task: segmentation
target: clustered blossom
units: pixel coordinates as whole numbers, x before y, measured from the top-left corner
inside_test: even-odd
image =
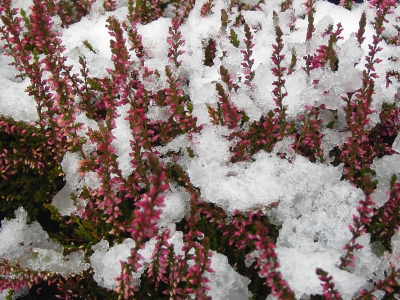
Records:
[[[129,28],[125,22],[122,23],[124,30],[127,31],[131,45],[130,51],[133,50],[135,51],[136,55],[140,62],[140,64],[142,67],[147,56],[147,55],[142,43],[142,38],[138,33],[137,27],[136,26],[136,22],[132,21]]]
[[[237,127],[241,119],[241,115],[239,111],[235,105],[230,101],[229,100],[229,94],[225,91],[223,86],[219,83],[216,84],[216,89],[218,93],[220,102],[221,102],[220,107],[220,109],[223,113],[223,118],[219,117],[219,119],[222,125],[223,125],[227,124],[228,128],[233,129]]]
[[[64,218],[54,212],[54,217],[65,227],[72,226],[72,238],[65,240],[69,249],[88,249],[102,239],[112,240],[116,245],[129,236],[135,243],[126,261],[121,261],[121,269],[114,292],[124,299],[137,298],[145,292],[147,297],[167,296],[173,299],[210,299],[207,274],[216,272],[211,268],[212,250],[242,258],[252,251],[258,253],[251,278],[256,275],[275,297],[282,299],[295,299],[295,294],[279,270],[280,266],[276,248],[276,237],[267,221],[267,212],[281,205],[279,200],[255,212],[227,211],[203,200],[200,188],[196,187],[178,161],[184,155],[192,158],[196,155],[190,147],[161,154],[159,149],[180,136],[189,141],[204,129],[193,113],[193,104],[187,92],[189,84],[182,63],[185,42],[181,29],[196,1],[128,0],[127,23],[111,16],[107,19],[112,65],[103,77],[93,77],[84,56],[79,56],[80,74],[71,74],[72,66],[68,65],[60,34],[55,28],[52,16],[58,15],[64,28],[88,14],[94,1],[88,0],[57,2],[34,0],[29,15],[12,7],[12,0],[3,0],[0,5],[1,39],[5,41],[6,54],[12,57],[18,78],[31,81],[26,92],[36,100],[39,121],[27,124],[0,115],[0,133],[17,141],[7,142],[0,152],[0,176],[4,181],[11,180],[21,172],[35,171],[39,176],[62,176],[59,166],[67,151],[77,153],[80,158],[78,172],[81,179],[94,173],[99,187],[82,187],[72,193],[71,198],[76,204],[86,204],[78,209],[78,215]],[[276,144],[287,138],[291,141],[287,152],[305,157],[312,162],[328,164],[322,141],[327,127],[322,117],[328,110],[324,104],[305,106],[292,120],[284,103],[290,93],[285,86],[289,75],[300,71],[310,79],[313,70],[336,72],[340,64],[335,50],[343,29],[341,22],[326,29],[321,36],[328,43],[319,45],[313,54],[309,52],[316,28],[314,24],[315,0],[307,0],[303,3],[308,26],[305,38],[306,50],[300,61],[294,48],[290,60],[285,58],[284,30],[297,31],[292,0],[282,1],[280,13],[273,12],[273,29],[275,36],[268,69],[273,75],[271,102],[276,106],[252,120],[231,100],[245,90],[253,102],[256,88],[253,48],[257,29],[247,24],[242,10],[261,10],[261,1],[252,5],[233,0],[221,12],[221,28],[218,36],[203,40],[204,65],[211,68],[219,63],[219,78],[215,83],[216,105],[206,104],[211,124],[225,126],[229,133],[225,138],[230,142],[230,164],[250,160],[259,151],[273,152]],[[366,57],[360,89],[342,94],[345,128],[341,131],[350,133],[350,137],[336,147],[335,164],[343,163],[343,178],[364,191],[365,199],[360,201],[349,229],[352,235],[340,258],[339,269],[348,270],[355,266],[354,252],[363,247],[356,240],[368,231],[390,249],[390,239],[399,229],[400,185],[395,175],[391,183],[388,200],[381,208],[375,209],[371,196],[376,184],[369,176],[374,158],[395,154],[392,145],[400,130],[400,109],[394,104],[384,104],[379,116],[380,123],[369,129],[378,76],[375,66],[383,61],[379,56],[385,42],[399,43],[399,37],[384,37],[386,18],[397,4],[395,0],[373,0],[369,3],[376,13],[372,25],[375,32]],[[92,278],[90,271],[63,279],[60,275],[21,269],[17,263],[1,258],[0,263],[0,291],[10,288],[13,292],[45,282],[55,285],[64,297],[78,297],[81,280]],[[150,56],[139,33],[139,25],[154,21],[162,16],[172,18],[168,33],[168,63],[163,70],[152,69],[146,62]],[[174,231],[159,224],[166,194],[175,186],[182,189],[188,200],[189,211],[176,226],[183,232],[182,246],[178,254],[170,240]],[[133,172],[127,175],[121,170],[116,142],[117,119],[121,117],[123,109],[126,114],[124,119],[129,125],[129,166]],[[379,290],[392,294],[400,279],[400,271],[391,265],[391,273],[381,280],[375,280],[373,289],[359,292],[360,299],[373,298],[372,293]],[[316,272],[321,282],[324,299],[342,299],[335,287],[335,279],[319,267]],[[227,49],[243,56],[239,67],[245,79],[231,73],[225,60],[230,54]],[[95,121],[99,128],[87,128],[86,138],[77,134],[84,127],[75,120],[80,112]],[[367,15],[364,11],[361,16],[356,37],[360,46],[364,43]],[[213,16],[214,0],[203,1],[200,13],[203,21]],[[165,109],[165,119],[152,119],[147,112],[154,107]],[[148,264],[141,253],[150,240],[156,242]],[[104,11],[116,11],[118,2],[114,0],[103,0]],[[399,78],[398,70],[386,72],[387,87]],[[158,91],[148,87],[161,78],[165,79]],[[287,24],[280,24],[279,15],[288,12]],[[350,11],[354,2],[345,0],[340,3]],[[218,39],[225,39],[231,48],[224,49]],[[279,158],[291,160],[287,153],[278,152]],[[96,52],[87,40],[84,44],[91,52]],[[309,84],[316,89],[319,80],[315,79]],[[147,291],[140,291],[144,280]],[[244,35],[243,45],[237,37]],[[216,58],[219,49],[222,57]]]
[[[383,242],[388,245],[388,248],[392,248],[390,240],[393,235],[398,232],[399,226],[397,220],[400,213],[400,184],[397,180],[397,176],[395,174],[392,178],[388,201],[379,209],[374,213],[373,219],[377,220],[377,223],[381,224],[385,224],[385,226],[381,226],[375,229],[374,228],[370,228],[374,235],[378,236]]]
[[[253,212],[250,212],[248,217],[241,215],[238,211],[234,211],[232,215],[233,221],[227,226],[223,226],[222,221],[217,221],[218,227],[223,229],[223,236],[229,237],[229,243],[228,241],[229,246],[234,245],[238,250],[242,250],[247,247],[251,247],[253,238],[250,234],[250,237],[245,227],[253,225]],[[255,216],[260,218],[260,212]],[[231,232],[235,232],[232,235]]]
[[[23,169],[33,169],[38,170],[39,174],[43,174],[45,166],[44,161],[45,157],[49,154],[39,144],[39,147],[35,149],[30,148],[27,142],[27,137],[33,135],[34,137],[40,135],[40,130],[33,130],[33,126],[22,122],[16,122],[10,118],[5,118],[0,121],[0,127],[3,132],[9,135],[17,136],[20,143],[24,146],[19,149],[19,151],[10,151],[4,148],[0,154],[0,175],[4,180],[8,180],[9,177],[17,173],[20,166],[23,165]]]
[[[275,145],[278,140],[280,126],[276,121],[277,119],[273,111],[269,111],[269,112],[266,116],[262,116],[259,121],[255,121],[250,124],[248,131],[244,131],[239,134],[240,139],[235,146],[232,151],[233,154],[231,160],[233,162],[241,161],[245,160],[250,159],[252,155],[258,152],[263,149],[268,152],[272,151]]]
[[[201,11],[201,15],[204,19],[207,15],[209,15],[213,13],[212,9],[215,5],[215,3],[213,3],[213,0],[208,0],[207,2],[203,4]]]
[[[374,148],[376,153],[380,156],[387,155],[391,155],[395,153],[391,146],[391,144],[397,133],[400,128],[400,108],[393,105],[383,105],[382,110],[379,116],[380,118],[380,123],[376,127],[376,132],[379,132],[378,136],[371,134],[370,135],[374,137],[375,141]]]
[[[104,0],[103,5],[104,9],[107,11],[114,11],[116,9],[117,5],[117,4],[116,0]]]
[[[216,83],[216,89],[218,93],[219,97],[218,108],[214,109],[211,105],[207,105],[210,116],[214,124],[220,124],[226,126],[231,129],[237,128],[240,121],[242,117],[241,113],[236,106],[236,105],[229,100],[231,91],[233,93],[234,86],[233,82],[230,77],[228,70],[222,65],[220,67],[220,73],[222,81],[225,83],[228,89],[228,93],[224,87],[221,83]]]
[[[169,32],[170,36],[167,40],[167,42],[170,46],[170,49],[168,55],[170,62],[174,63],[175,67],[179,67],[182,63],[182,60],[178,61],[178,57],[184,53],[184,51],[179,49],[185,42],[182,38],[181,40],[182,35],[180,32],[179,27],[180,23],[179,19],[172,19],[171,24],[172,26],[169,28]]]
[[[288,283],[282,278],[282,274],[278,270],[280,265],[277,261],[277,255],[275,251],[275,244],[271,243],[268,238],[268,230],[262,225],[260,221],[256,221],[255,225],[257,230],[256,235],[257,240],[255,244],[257,249],[262,251],[262,253],[259,257],[257,261],[257,265],[260,269],[260,276],[265,278],[267,285],[271,288],[273,296],[277,297],[280,299],[295,299],[294,292],[290,288]]]
[[[216,41],[212,39],[209,39],[207,44],[205,45],[204,50],[205,54],[204,65],[209,66],[211,66],[210,67],[214,65],[214,61],[216,54]]]
[[[154,173],[151,178],[152,186],[149,192],[136,202],[137,209],[135,210],[133,219],[127,231],[129,232],[136,243],[136,247],[131,249],[131,255],[128,259],[128,263],[121,262],[123,271],[118,280],[117,292],[123,295],[126,299],[133,295],[138,281],[134,279],[132,273],[134,272],[138,272],[141,265],[138,260],[143,258],[138,252],[139,249],[143,247],[145,241],[155,236],[158,230],[157,223],[161,214],[160,206],[163,207],[164,193],[168,188],[166,181],[165,173],[162,167],[154,156],[150,155],[148,157],[148,161]],[[169,235],[163,235],[164,244]]]
[[[293,127],[293,122],[286,122],[286,109],[283,104],[283,99],[286,95],[284,83],[285,85],[284,73],[288,68],[281,66],[284,59],[285,55],[281,53],[283,49],[282,37],[283,33],[279,26],[275,26],[277,45],[272,45],[274,49],[271,59],[274,66],[271,70],[277,80],[273,82],[274,87],[273,92],[276,108],[258,121],[249,124],[248,130],[239,129],[247,119],[245,112],[239,111],[233,103],[229,99],[230,93],[237,93],[239,87],[239,83],[233,83],[228,71],[222,64],[220,70],[221,79],[227,86],[229,94],[226,92],[223,85],[219,83],[216,84],[220,102],[216,111],[211,105],[207,105],[209,113],[213,123],[224,125],[231,129],[238,129],[229,138],[238,140],[232,151],[233,155],[230,161],[235,162],[248,159],[254,154],[263,149],[270,152],[277,141],[281,140],[286,136],[290,135]],[[244,43],[246,46],[246,50],[240,50],[244,57],[244,61],[241,66],[245,68],[245,84],[252,89],[251,81],[254,77],[254,73],[251,69],[253,65],[254,61],[251,57],[253,45],[252,41],[254,37],[251,33],[249,25],[244,25],[245,36]],[[294,64],[290,67],[294,68]]]
[[[366,20],[366,16],[365,12],[363,12],[360,19],[359,24],[359,29],[356,34],[357,40],[360,45],[362,44],[365,39],[365,37],[363,36],[365,32]]]
[[[322,124],[323,120],[319,118],[320,111],[326,108],[322,103],[319,107],[306,107],[306,110],[309,112],[307,116],[302,115],[297,118],[304,123],[303,128],[297,141],[295,145],[294,145],[296,153],[300,153],[304,156],[309,158],[312,161],[316,161],[318,157],[320,163],[324,161],[322,141],[323,136],[320,132],[320,128]]]
[[[175,18],[179,19],[181,21],[185,20],[189,15],[190,12],[193,8],[195,4],[195,1],[193,0],[176,0],[178,1],[173,1],[172,6],[173,8],[173,12],[175,16]],[[156,0],[152,0],[154,1]]]
[[[343,299],[342,298],[339,293],[335,290],[335,286],[333,282],[332,281],[333,277],[332,276],[328,276],[328,273],[323,270],[319,268],[315,271],[318,276],[318,278],[324,283],[320,283],[323,288],[323,292],[322,296],[326,299],[339,300]]]
[[[394,5],[390,0],[385,5],[378,8],[376,16],[373,25],[375,30],[372,45],[369,45],[369,51],[366,57],[366,70],[363,71],[362,86],[359,90],[354,93],[347,93],[347,97],[343,96],[342,98],[347,104],[344,108],[346,115],[348,129],[352,132],[352,136],[340,147],[342,151],[340,157],[341,161],[345,163],[344,171],[346,176],[352,183],[361,182],[363,174],[369,170],[373,158],[376,154],[370,143],[366,127],[369,123],[368,115],[374,112],[371,108],[371,104],[373,100],[375,79],[380,77],[375,72],[375,64],[379,64],[383,61],[375,56],[383,49],[379,45],[383,40],[382,35],[386,14],[390,13],[390,7]],[[360,20],[360,29],[357,34],[357,38],[360,44],[364,41],[363,37],[365,22],[365,15],[363,14]],[[371,2],[370,5],[375,5],[379,2]]]
[[[153,253],[151,257],[152,261],[149,266],[148,271],[148,275],[151,279],[151,277],[156,277],[156,281],[155,285],[157,289],[161,282],[168,283],[167,272],[168,263],[168,259],[171,254],[172,249],[170,245],[167,240],[171,232],[166,228],[161,234],[156,237],[157,242]]]
[[[384,14],[389,14],[393,13],[393,12],[392,8],[396,6],[396,1],[394,0],[373,0],[369,2],[370,6],[374,6],[379,9],[378,10],[377,15],[380,16]]]
[[[4,0],[0,8],[1,19],[4,25],[0,26],[0,32],[2,35],[1,39],[6,41],[4,48],[10,50],[4,53],[12,56],[14,60],[11,64],[21,73],[16,76],[22,79],[27,75],[23,72],[29,66],[29,62],[31,58],[29,51],[25,50],[25,46],[27,43],[26,39],[20,39],[20,34],[24,28],[21,24],[23,18],[17,17],[18,9],[12,7],[11,0]]]
[[[18,266],[20,265],[11,266],[8,260],[5,259],[0,262],[0,274],[5,277],[0,283],[0,290],[11,289],[16,292],[21,289],[30,288],[35,284],[39,283],[44,280],[45,280],[46,274],[42,274],[41,272],[36,272],[29,270],[25,270]],[[48,280],[51,281],[51,279]]]
[[[273,64],[273,68],[271,68],[271,71],[276,78],[276,81],[273,82],[274,88],[272,92],[274,96],[273,99],[276,105],[274,112],[277,116],[276,117],[277,122],[279,125],[279,131],[276,135],[277,140],[282,140],[288,133],[290,126],[286,120],[286,109],[283,104],[283,100],[288,94],[285,85],[286,80],[283,78],[287,67],[283,67],[282,63],[286,55],[280,53],[283,51],[284,44],[282,39],[283,33],[279,25],[275,25],[276,40],[276,44],[273,44],[272,46],[274,50],[271,57],[271,60]]]
[[[338,40],[344,38],[339,35],[344,30],[340,22],[337,26],[336,32],[330,28],[322,34],[323,38],[324,36],[329,35],[328,45],[320,45],[316,52],[318,53],[314,55],[311,65],[311,70],[317,68],[323,68],[328,61],[332,71],[336,71],[337,56],[333,48],[333,47],[337,42]]]
[[[24,72],[29,78],[31,83],[27,90],[34,97],[38,104],[37,107],[42,134],[48,138],[47,145],[43,145],[50,152],[54,153],[56,159],[61,162],[64,153],[68,150],[76,149],[80,144],[76,132],[80,126],[74,123],[75,115],[76,111],[73,104],[79,81],[75,76],[70,74],[72,67],[65,64],[66,58],[61,55],[65,48],[62,44],[58,33],[52,30],[53,23],[50,16],[50,12],[44,4],[39,1],[33,1],[32,13],[26,21],[30,30],[29,35],[25,36],[21,44],[33,46],[33,63],[28,62],[29,56],[22,60]],[[42,74],[44,71],[51,72],[47,79],[43,79]],[[38,58],[38,53],[43,53],[45,57],[40,60]],[[46,128],[51,125],[52,131]],[[15,19],[16,24],[19,22]]]
[[[243,41],[246,47],[246,50],[240,50],[243,55],[244,61],[241,65],[244,69],[245,79],[244,83],[250,87],[251,89],[251,82],[253,79],[255,75],[255,73],[252,69],[254,63],[254,59],[252,57],[251,59],[252,53],[252,47],[253,49],[254,45],[252,42],[253,37],[255,37],[251,34],[251,30],[250,28],[246,23],[244,26],[245,35],[245,39]]]
[[[164,193],[169,187],[166,181],[166,177],[165,173],[155,157],[150,155],[148,157],[149,164],[153,171],[154,172],[151,179],[152,186],[149,192],[141,199],[137,201],[136,206],[142,209],[138,209],[134,211],[135,216],[128,230],[135,241],[140,244],[145,240],[155,236],[155,232],[158,230],[157,223],[161,213],[160,207],[163,206]]]
[[[67,1],[60,1],[56,3],[54,9],[57,14],[60,17],[63,27],[67,27],[70,25],[80,21],[82,17],[86,16],[90,11],[92,5],[95,0],[80,0],[78,1],[69,2]]]
[[[171,273],[170,281],[171,287],[170,292],[174,295],[180,294],[180,299],[185,299],[191,295],[195,295],[195,298],[202,299],[208,299],[206,292],[209,288],[206,283],[210,280],[205,276],[205,272],[214,273],[210,266],[212,255],[209,248],[209,241],[207,237],[204,237],[204,233],[196,229],[196,225],[199,219],[200,208],[203,204],[200,199],[200,195],[191,182],[188,176],[178,164],[174,164],[174,170],[178,176],[178,181],[183,184],[190,195],[190,214],[184,218],[185,222],[184,228],[186,232],[183,239],[184,244],[182,250],[185,254],[176,256],[175,267],[175,271]],[[177,284],[181,281],[185,282],[184,287],[180,288],[173,281],[178,277]],[[193,256],[193,249],[195,253]]]
[[[315,8],[313,7],[315,3],[315,0],[307,0],[304,4],[306,7],[307,11],[307,15],[308,25],[307,30],[306,41],[307,41],[311,40],[313,33],[315,30],[314,22],[314,18]]]
[[[165,0],[137,0],[136,3],[132,0],[128,0],[128,12],[127,19],[132,23],[141,22],[139,23],[145,24],[149,23],[159,18],[164,14],[160,8],[160,4],[165,3]]]

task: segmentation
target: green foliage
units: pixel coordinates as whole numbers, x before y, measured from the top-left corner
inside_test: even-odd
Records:
[[[9,168],[6,174],[7,180],[4,178],[0,178],[0,195],[2,204],[0,207],[0,219],[14,217],[14,211],[21,206],[26,209],[31,220],[35,220],[40,218],[45,214],[43,204],[51,202],[54,196],[64,185],[63,177],[64,175],[58,162],[54,161],[42,146],[44,142],[36,128],[23,122],[16,122],[4,117],[0,117],[0,121],[6,121],[10,124],[21,129],[20,131],[8,132],[0,129],[0,149],[7,152],[7,159],[9,163]]]
[[[369,138],[372,144],[376,157],[380,158],[386,155],[391,155],[392,153],[391,147],[394,141],[397,136],[397,133],[400,129],[400,123],[399,108],[396,102],[390,104],[388,103],[383,103],[381,109],[380,118],[380,122],[373,127],[369,132]]]
[[[31,23],[24,9],[21,8],[19,11],[21,15],[22,19],[24,23],[24,27],[28,30],[30,30],[32,27]]]
[[[325,127],[332,130],[334,127],[338,118],[338,112],[337,110],[327,109],[329,111],[333,114],[333,118],[332,120],[328,121],[330,120],[324,120],[326,121],[324,122],[329,121],[326,126],[325,124]]]
[[[239,47],[240,43],[239,39],[238,41],[238,36],[232,27],[230,30],[230,41],[232,44],[233,45],[237,48]]]
[[[95,54],[97,54],[97,53],[92,46],[89,41],[85,40],[81,42],[83,43],[83,45],[89,49],[89,50]]]
[[[286,0],[284,1],[280,4],[281,8],[281,12],[284,12],[289,9],[292,5],[292,0]]]
[[[221,12],[221,27],[224,29],[226,29],[228,25],[229,19],[228,15],[225,9],[222,9]]]
[[[90,88],[95,91],[100,92],[104,91],[103,90],[101,83],[99,80],[99,78],[89,78],[91,77],[87,78],[88,83],[90,84]]]
[[[14,294],[13,290],[9,290],[9,291],[5,299],[8,300],[13,300],[13,296]]]
[[[191,147],[187,147],[186,149],[190,158],[194,158],[195,156],[193,149]]]
[[[211,66],[210,67],[214,65],[214,62],[213,62],[216,55],[216,41],[212,39],[208,39],[208,41],[206,45],[204,50],[205,56],[203,63],[207,66]]]
[[[295,49],[293,47],[291,57],[291,63],[288,69],[288,75],[292,74],[293,70],[294,72],[294,68],[296,65],[297,61],[297,57]]]
[[[265,284],[265,279],[258,276],[259,268],[254,268],[254,264],[248,267],[245,264],[246,254],[254,250],[247,247],[240,250],[235,246],[230,244],[230,240],[234,232],[230,232],[229,234],[224,234],[215,221],[213,222],[202,213],[196,225],[195,229],[204,233],[205,237],[208,237],[210,245],[210,249],[227,256],[229,265],[237,272],[243,276],[248,277],[251,281],[248,287],[253,296],[251,299],[264,299],[269,295],[271,291]],[[266,217],[261,217],[260,220],[264,226],[268,228],[270,235],[271,241],[275,242],[279,234],[279,228],[269,223]],[[208,210],[216,210],[219,212],[221,220],[226,219],[228,224],[232,221],[232,217],[226,215],[223,209],[211,203],[203,203],[204,207]],[[254,223],[252,225],[246,226],[246,233],[255,234],[256,230]],[[186,221],[184,220],[177,224],[177,230],[186,231],[184,225]],[[247,216],[239,214],[241,215],[235,215],[233,218],[248,218]]]
[[[242,14],[240,12],[235,19],[234,24],[233,26],[237,26],[238,27],[244,24],[245,22],[245,20]]]
[[[146,24],[158,19],[162,16],[164,11],[168,4],[172,4],[179,5],[181,1],[179,0],[158,0],[157,2],[153,1],[143,0],[137,0],[134,6],[134,1],[129,0],[128,4],[129,20],[131,22],[139,22],[143,24]]]
[[[245,112],[245,111],[240,112],[242,113],[241,121],[241,125],[243,125],[243,124],[248,122],[250,119]]]

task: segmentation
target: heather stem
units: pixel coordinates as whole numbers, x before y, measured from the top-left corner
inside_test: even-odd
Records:
[[[250,27],[249,27],[247,23],[244,26],[245,35],[245,39],[243,41],[246,47],[246,49],[245,50],[241,50],[242,56],[243,54],[244,61],[241,65],[244,69],[245,78],[245,82],[244,83],[251,89],[252,89],[252,85],[251,81],[252,81],[255,75],[254,69],[252,72],[252,68],[254,63],[254,59],[252,58],[251,57],[253,52],[252,49],[254,45],[252,41],[254,37],[251,33]]]
[[[314,18],[315,8],[313,7],[315,3],[315,0],[308,0],[303,4],[306,6],[307,12],[307,16],[308,24],[306,38],[306,42],[311,40],[313,32],[315,31],[314,20]]]
[[[349,228],[352,234],[351,240],[344,246],[344,250],[347,250],[345,255],[340,258],[341,262],[339,266],[340,269],[344,269],[349,266],[354,267],[354,251],[358,250],[364,247],[356,242],[356,239],[365,233],[368,226],[371,220],[373,210],[372,208],[375,203],[371,199],[371,195],[374,191],[373,189],[372,182],[367,174],[364,178],[364,183],[365,200],[360,200],[359,203],[361,205],[356,208],[360,216],[353,215],[353,225],[349,225]]]
[[[279,268],[279,264],[277,261],[277,255],[275,251],[275,244],[269,241],[267,234],[268,234],[268,230],[260,221],[256,221],[255,225],[257,230],[256,235],[257,240],[256,245],[256,249],[263,251],[261,255],[258,259],[258,263],[257,263],[260,268],[259,276],[265,278],[267,285],[271,288],[273,296],[277,297],[280,299],[295,299],[294,292],[290,288],[287,282],[282,278],[282,274],[277,270]]]
[[[284,46],[282,37],[283,33],[279,25],[275,25],[276,40],[276,44],[273,44],[272,46],[274,50],[271,59],[273,66],[271,70],[276,79],[273,83],[275,87],[272,92],[274,96],[273,99],[275,101],[276,107],[273,111],[277,114],[276,121],[279,126],[280,130],[276,135],[277,140],[281,140],[288,135],[289,130],[290,126],[286,119],[286,108],[283,104],[283,99],[289,94],[286,90],[285,83],[284,74],[287,68],[282,66],[282,63],[286,55],[282,54]]]
[[[328,273],[323,270],[324,269],[317,268],[316,273],[318,276],[318,278],[324,283],[320,283],[323,288],[323,292],[322,296],[327,300],[331,299],[334,300],[342,300],[342,298],[337,290],[335,290],[335,286],[333,282],[332,281],[333,277],[332,276],[328,276]]]

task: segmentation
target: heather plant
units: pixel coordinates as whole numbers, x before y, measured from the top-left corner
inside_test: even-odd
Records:
[[[363,5],[342,0],[342,12],[359,16],[358,29],[346,33],[346,25],[317,15],[328,4],[315,1],[275,1],[269,6],[263,1],[169,1],[165,0],[139,1],[47,1],[33,0],[27,11],[13,6],[13,0],[4,0],[0,5],[0,33],[4,57],[15,70],[14,84],[26,84],[26,93],[36,104],[35,120],[20,120],[0,111],[0,177],[2,226],[0,232],[5,241],[0,247],[0,290],[7,299],[28,294],[69,299],[293,299],[304,297],[332,299],[385,299],[398,296],[400,280],[399,256],[400,188],[397,165],[389,167],[380,161],[398,157],[400,151],[398,133],[400,129],[398,58],[399,30],[398,3],[393,0],[373,0]],[[109,56],[104,60],[98,59],[104,52],[95,39],[83,38],[73,50],[65,42],[62,33],[97,15],[103,19],[109,38]],[[299,270],[310,276],[310,285],[305,285]],[[204,24],[204,30],[193,29]],[[153,33],[157,42],[152,44]]]

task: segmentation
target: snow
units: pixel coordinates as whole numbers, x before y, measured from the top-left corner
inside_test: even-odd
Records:
[[[205,276],[210,280],[209,286],[211,291],[207,291],[207,296],[209,296],[213,299],[248,299],[253,295],[247,290],[247,286],[250,282],[250,279],[240,275],[229,265],[227,257],[212,250],[213,254],[212,257],[211,268],[216,271],[213,273],[209,273]],[[225,288],[220,288],[223,286]]]
[[[98,243],[96,245],[92,246],[93,254],[90,258],[91,265],[94,271],[94,278],[99,285],[103,287],[113,289],[117,287],[117,283],[115,279],[120,275],[122,270],[121,266],[120,261],[127,261],[130,254],[130,249],[135,247],[135,242],[131,239],[126,239],[123,243],[110,248],[108,241],[102,240]]]
[[[115,119],[116,124],[116,128],[112,130],[112,134],[116,137],[112,142],[118,157],[117,161],[119,164],[120,169],[124,178],[128,177],[133,172],[133,168],[130,165],[130,159],[129,152],[131,148],[130,144],[130,140],[134,140],[132,134],[130,131],[130,127],[129,122],[125,119],[128,115],[129,105],[122,105],[117,108],[117,113],[119,116]]]
[[[53,199],[52,205],[57,208],[61,215],[69,215],[76,212],[76,208],[71,198],[71,193],[75,193],[80,180],[77,169],[79,168],[80,154],[68,152],[64,157],[61,165],[66,178],[67,183],[56,195]]]
[[[241,40],[238,50],[230,43],[226,33],[220,32],[220,11],[227,8],[227,1],[215,1],[214,14],[204,19],[199,16],[203,1],[198,1],[187,21],[180,29],[185,40],[183,62],[179,72],[189,78],[190,83],[187,90],[193,104],[193,114],[205,128],[190,141],[184,136],[179,136],[169,144],[156,150],[165,154],[169,149],[185,150],[178,162],[188,174],[193,185],[200,188],[202,200],[216,204],[229,212],[236,210],[245,212],[266,209],[270,204],[280,203],[267,212],[270,221],[281,227],[276,249],[283,277],[296,293],[296,298],[323,292],[314,269],[322,268],[334,277],[336,287],[345,299],[349,299],[372,278],[383,273],[382,263],[386,258],[378,258],[371,249],[368,234],[358,241],[366,246],[356,254],[357,268],[351,273],[338,269],[339,258],[344,254],[343,246],[352,238],[348,228],[356,211],[357,202],[365,197],[362,191],[344,181],[340,181],[343,167],[311,162],[301,156],[293,154],[288,146],[294,141],[286,140],[279,143],[272,153],[260,152],[253,156],[253,162],[230,163],[230,149],[234,144],[226,139],[231,131],[225,127],[211,124],[205,103],[214,104],[218,101],[214,83],[220,81],[219,68],[223,48],[228,54],[223,63],[234,81],[244,76],[241,68],[244,32],[242,28],[234,27]],[[299,18],[306,11],[300,0],[294,2],[297,31],[291,33],[284,25],[285,65],[289,65],[292,49],[298,54],[298,63],[293,74],[285,78],[288,95],[284,100],[289,118],[295,118],[304,110],[304,106],[324,104],[331,110],[338,110],[338,121],[333,129],[325,129],[323,142],[325,159],[331,150],[350,136],[350,132],[338,132],[344,129],[343,94],[360,88],[362,71],[372,38],[372,26],[367,24],[364,43],[360,48],[355,36],[362,11],[366,10],[370,19],[373,15],[367,4],[356,5],[351,12],[323,1],[316,1],[314,42],[304,44],[307,22]],[[62,245],[52,242],[37,222],[27,223],[26,212],[21,208],[16,211],[15,219],[3,221],[0,231],[0,256],[12,260],[18,260],[23,267],[60,273],[64,276],[82,271],[89,267],[81,250],[63,257]],[[270,70],[272,50],[271,44],[275,42],[272,17],[273,10],[279,10],[279,1],[272,1],[267,5],[263,5],[264,11],[243,11],[243,17],[251,24],[260,26],[260,30],[254,34],[254,100],[249,101],[249,90],[243,84],[237,94],[232,94],[232,101],[249,116],[251,121],[257,120],[275,106],[271,96],[274,78]],[[106,68],[112,66],[106,20],[111,14],[122,20],[127,12],[126,3],[120,0],[116,12],[104,12],[98,0],[87,18],[62,30],[62,39],[66,49],[67,63],[74,66],[73,72],[79,73],[79,56],[85,56],[92,76],[104,76]],[[21,82],[14,79],[15,71],[6,64],[12,60],[2,54],[0,58],[0,113],[27,122],[38,121],[35,100],[24,91],[29,84],[27,80]],[[79,194],[84,185],[97,189],[101,184],[95,174],[89,173],[82,178],[78,172],[80,154],[67,152],[61,165],[66,177],[66,185],[54,198],[52,203],[62,215],[81,214],[87,203],[72,203],[71,193]],[[94,253],[90,258],[90,265],[95,273],[94,278],[101,287],[116,288],[115,279],[121,271],[119,261],[126,261],[135,242],[127,238],[122,244],[110,247],[107,241],[102,240],[92,247]],[[234,271],[222,254],[213,251],[211,268],[216,272],[207,275],[210,280],[208,294],[214,299],[246,299],[252,296],[247,288],[249,281]],[[149,24],[138,26],[148,58],[144,65],[160,72],[159,87],[166,86],[164,70],[168,62],[168,27],[172,25],[169,18],[161,18]],[[331,24],[335,27],[340,21],[343,26],[343,40],[338,41],[339,71],[317,69],[311,72],[311,80],[319,79],[314,87],[301,67],[304,63],[301,58],[305,53],[314,53],[318,46],[327,41],[320,34]],[[116,138],[112,143],[115,148],[120,170],[125,178],[134,171],[130,165],[130,142],[133,138],[126,118],[128,105],[117,107],[118,116],[113,134]],[[159,226],[172,228],[189,212],[189,194],[177,186],[172,186],[166,195]],[[380,206],[386,201],[390,178],[400,170],[400,154],[374,159],[372,166],[380,183],[372,198]],[[394,64],[387,60],[399,50],[394,47],[386,47],[379,55],[385,61],[375,68],[382,78],[377,80],[374,108],[378,110],[383,102],[393,103],[399,85],[394,84],[388,89],[384,88],[385,71],[395,68],[399,69],[400,60]],[[213,67],[203,66],[202,41],[217,38],[217,52]],[[88,129],[98,130],[98,123],[79,113],[75,122],[85,125],[78,135],[85,137]],[[147,116],[152,120],[167,120],[170,114],[167,108],[150,106]],[[170,241],[178,254],[183,245],[181,231],[173,232]],[[155,243],[152,239],[140,252],[148,263]],[[393,236],[394,254],[400,255],[400,234]],[[279,12],[279,21],[286,25],[293,16]],[[84,145],[86,156],[95,150],[95,144]],[[14,1],[16,6],[27,10],[27,1]],[[276,152],[287,152],[291,160],[278,158]],[[400,141],[397,136],[392,148],[400,153]],[[91,52],[83,45],[82,41],[89,41],[96,53]],[[325,120],[333,118],[332,111],[322,111]],[[185,149],[190,146],[196,156],[191,160]],[[371,117],[372,126],[378,121],[378,113]],[[241,0],[245,4],[255,5],[259,1]],[[389,17],[391,24],[395,22],[396,12]],[[396,33],[388,24],[386,33]]]
[[[398,171],[400,168],[400,154],[396,154],[389,156],[383,156],[385,157],[375,159],[371,167],[378,173],[375,177],[379,182],[375,192],[371,196],[374,202],[381,206],[387,201],[388,197],[386,193],[390,187],[390,182],[392,175],[398,175]]]
[[[161,208],[162,212],[158,225],[162,227],[175,225],[175,223],[180,221],[185,216],[189,213],[189,205],[190,194],[184,192],[182,188],[177,186],[171,185],[171,191],[167,192],[164,199],[164,206]]]
[[[27,122],[39,120],[38,115],[36,109],[36,105],[35,101],[24,92],[29,83],[27,80],[22,83],[17,83],[7,78],[0,75],[0,112],[5,116],[9,116],[16,120],[19,120]]]
[[[66,256],[63,255],[63,248],[61,244],[53,242],[42,228],[40,224],[35,221],[29,224],[26,211],[20,207],[15,213],[15,219],[1,221],[2,226],[0,232],[0,239],[2,242],[0,245],[0,257],[7,259],[13,262],[18,261],[19,265],[22,269],[28,268],[32,270],[41,271],[46,271],[54,273],[58,273],[65,277],[71,274],[80,272],[87,269],[90,265],[84,262],[84,251],[79,251],[73,252]]]

